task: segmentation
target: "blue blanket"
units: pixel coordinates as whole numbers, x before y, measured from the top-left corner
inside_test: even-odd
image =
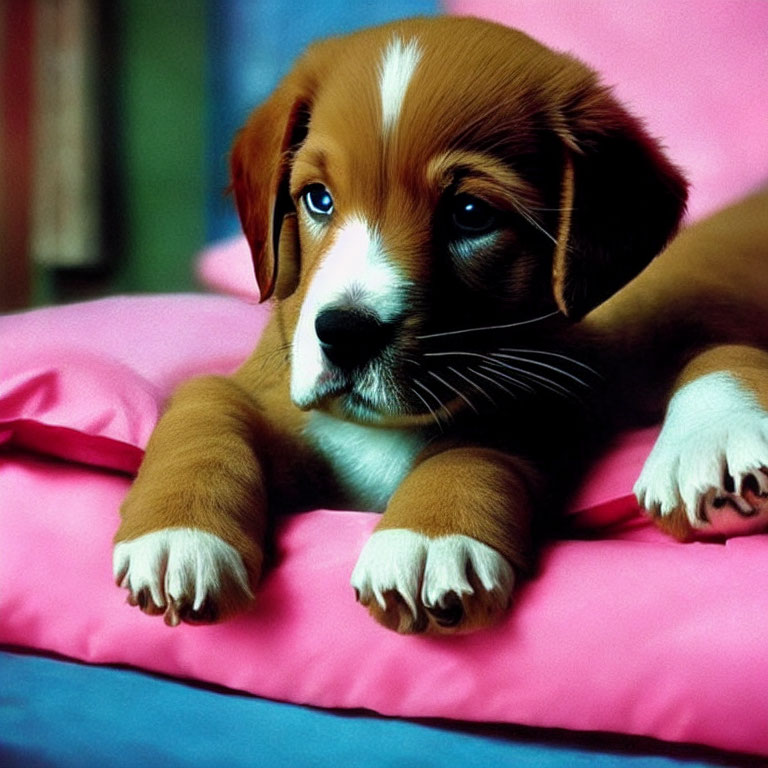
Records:
[[[561,735],[510,733],[509,729],[463,729],[453,724],[432,724],[382,718],[370,715],[321,711],[201,687],[125,669],[98,667],[0,650],[0,764],[5,768],[47,766],[73,767],[106,766],[113,768],[216,766],[294,768],[363,768],[367,766],[470,767],[504,766],[548,768],[628,768],[699,767],[746,764],[727,756],[695,754],[679,747],[630,742],[622,750],[615,740],[609,747],[576,746]]]

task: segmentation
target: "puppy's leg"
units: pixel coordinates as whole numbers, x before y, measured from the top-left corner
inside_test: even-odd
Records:
[[[698,534],[735,535],[755,532],[768,527],[768,353],[748,346],[728,345],[714,347],[700,354],[686,366],[674,387],[661,433],[634,488],[640,504],[651,513],[661,528],[682,540]]]
[[[189,381],[177,391],[151,438],[138,475],[121,509],[122,523],[115,537],[114,568],[116,583],[129,589],[129,601],[149,614],[164,613],[166,622],[174,626],[181,621],[212,621],[245,607],[252,598],[252,588],[261,571],[266,512],[265,479],[258,453],[268,428],[253,401],[233,380],[220,377],[207,377]]]
[[[403,633],[423,632],[442,633],[473,630],[496,622],[508,608],[515,580],[515,569],[525,570],[529,564],[533,469],[524,462],[498,451],[470,447],[449,449],[426,458],[413,469],[392,497],[383,517],[362,551],[351,579],[359,600],[382,625]]]

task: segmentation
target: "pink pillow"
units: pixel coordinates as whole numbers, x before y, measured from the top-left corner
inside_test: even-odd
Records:
[[[159,415],[162,396],[150,383],[122,364],[84,351],[41,346],[14,356],[6,366],[0,385],[0,444],[5,443],[68,460],[129,472],[137,471],[149,435]]]
[[[564,541],[545,548],[538,578],[520,588],[508,618],[496,628],[473,635],[443,639],[399,636],[376,625],[355,602],[348,580],[356,558],[377,517],[369,513],[317,511],[282,519],[278,524],[276,563],[264,579],[253,611],[221,625],[170,628],[126,605],[124,593],[111,582],[111,539],[118,522],[118,508],[129,482],[124,476],[7,453],[0,467],[0,643],[51,651],[91,663],[125,664],[170,675],[213,683],[274,699],[331,708],[362,708],[397,716],[432,717],[633,734],[768,755],[768,697],[764,691],[768,673],[768,591],[768,536],[734,539],[725,544],[675,544],[641,523],[629,499],[622,510],[627,523],[604,531],[600,540]]]
[[[630,3],[613,0],[549,0],[540,3],[529,0],[445,0],[445,9],[452,14],[480,16],[519,28],[553,48],[573,53],[593,66],[665,144],[671,157],[683,168],[692,183],[688,215],[694,221],[740,197],[768,179],[768,4],[763,0],[682,0],[663,3],[653,0],[634,0]],[[198,276],[202,283],[215,291],[258,299],[247,242],[240,236],[207,248],[198,259]]]
[[[253,348],[268,315],[267,309],[220,297],[171,296],[140,298],[119,298],[0,317],[0,347],[4,352],[0,383],[0,442],[62,458],[127,472],[135,472],[163,404],[175,385],[195,373],[229,373],[242,363]]]
[[[246,237],[238,235],[207,247],[199,256],[196,265],[197,278],[205,287],[216,292],[240,297],[253,301],[258,301],[260,297],[258,291],[250,249]]]
[[[571,502],[570,511],[572,522],[577,527],[594,531],[604,529],[617,524],[628,525],[632,520],[645,524],[645,518],[638,519],[637,509],[632,489],[646,458],[658,435],[660,428],[655,426],[625,433],[617,437],[614,441],[594,463]]]
[[[558,542],[545,548],[538,578],[521,587],[508,618],[491,631],[448,639],[398,636],[376,625],[354,601],[348,577],[377,516],[369,513],[318,511],[279,520],[275,566],[267,573],[253,611],[218,626],[170,628],[126,605],[124,593],[111,582],[111,539],[118,524],[118,509],[130,481],[124,475],[18,453],[7,444],[0,467],[0,643],[51,651],[93,663],[117,663],[218,684],[271,698],[324,707],[365,708],[389,715],[448,718],[634,734],[768,755],[768,653],[768,591],[768,537],[757,536],[714,543],[679,544],[659,534],[637,511],[630,489],[654,438],[654,429],[625,435],[597,466],[574,503],[575,521],[584,529],[583,540]],[[23,447],[46,447],[26,444],[30,423],[42,430],[72,430],[76,460],[111,467],[118,445],[139,456],[160,401],[179,379],[200,371],[230,370],[252,349],[267,313],[229,299],[189,296],[119,299],[0,318],[0,342],[15,382],[0,402],[6,431]]]

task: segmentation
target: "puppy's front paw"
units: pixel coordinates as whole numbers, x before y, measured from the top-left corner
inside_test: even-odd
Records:
[[[494,549],[468,536],[452,535],[433,538],[404,529],[392,529],[374,532],[363,549],[351,577],[358,599],[382,625],[402,633],[439,633],[464,632],[490,625],[500,618],[509,606],[515,578],[514,572],[507,560]]]
[[[129,590],[128,602],[150,615],[163,613],[167,625],[176,626],[181,622],[196,623],[212,622],[243,608],[253,599],[247,570],[239,553],[217,536],[201,530],[190,528],[168,528],[116,543],[113,555],[113,568],[116,584]]]
[[[634,489],[638,502],[656,518],[662,528],[681,538],[697,533],[719,535],[742,535],[762,530],[768,526],[768,414],[740,387],[725,374],[712,374],[695,381],[679,391],[672,400],[660,435],[644,466]]]

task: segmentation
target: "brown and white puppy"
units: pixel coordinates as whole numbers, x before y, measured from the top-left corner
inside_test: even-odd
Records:
[[[172,624],[219,619],[249,605],[264,562],[271,513],[331,505],[383,512],[351,575],[358,598],[383,625],[403,632],[468,630],[490,624],[506,611],[516,579],[534,563],[534,529],[562,500],[585,455],[608,393],[647,394],[640,409],[658,415],[674,377],[681,376],[663,435],[639,483],[640,498],[680,535],[706,524],[706,513],[738,508],[740,521],[768,482],[757,470],[768,463],[763,398],[752,393],[766,353],[729,346],[690,360],[695,345],[755,339],[730,331],[768,307],[768,277],[707,254],[669,252],[629,288],[603,303],[642,270],[674,233],[684,209],[686,183],[639,124],[581,62],[547,49],[518,31],[469,18],[410,19],[313,45],[238,135],[231,158],[233,194],[253,256],[262,299],[274,298],[271,321],[253,356],[231,377],[202,377],[179,388],[153,435],[140,472],[124,504],[115,549],[115,576],[134,604]],[[724,410],[703,438],[686,431],[704,408]],[[711,442],[700,461],[687,449]],[[734,481],[723,489],[724,455]],[[704,329],[690,323],[705,305]]]

